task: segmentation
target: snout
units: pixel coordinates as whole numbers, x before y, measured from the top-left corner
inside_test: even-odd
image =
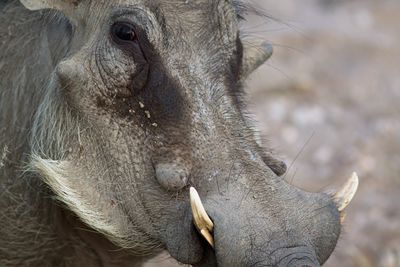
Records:
[[[319,204],[309,196],[294,192],[289,195],[296,201],[291,202],[285,197],[285,203],[279,203],[277,196],[274,203],[260,202],[260,197],[249,197],[238,190],[236,193],[211,195],[204,200],[204,207],[192,208],[195,224],[199,233],[209,244],[209,250],[215,252],[207,256],[213,258],[214,265],[195,265],[199,266],[230,266],[234,267],[257,266],[269,266],[286,267],[309,266],[316,267],[323,263],[335,245],[340,229],[337,224],[340,218],[332,200],[327,197],[319,199]],[[324,244],[330,251],[321,253],[320,249],[316,250],[320,245],[313,241],[325,236],[317,234],[321,227],[328,229],[333,239],[321,238],[328,241]],[[301,210],[294,210],[295,204],[301,201],[305,207],[307,202],[314,203],[313,210],[317,210],[323,216],[312,216],[314,221],[308,220],[307,209]],[[199,198],[197,201],[202,205]],[[206,222],[212,220],[211,224]],[[210,258],[205,260],[210,262]]]
[[[249,191],[240,199],[240,190],[228,196],[223,194],[215,195],[207,200],[205,209],[196,190],[191,187],[191,203],[194,222],[198,231],[215,251],[217,266],[271,266],[284,267],[288,266],[301,267],[317,267],[324,263],[333,251],[340,233],[339,217],[354,195],[358,184],[357,174],[353,174],[341,190],[332,197],[325,194],[315,194],[304,192],[286,187],[289,197],[282,198],[283,194],[273,197],[275,203],[255,199],[259,199],[257,195],[253,195],[253,198],[247,198]],[[207,209],[212,218],[206,213]]]
[[[200,195],[194,188],[190,188],[190,202],[181,206],[181,219],[186,223],[177,225],[176,215],[171,217],[175,223],[169,223],[166,239],[167,248],[173,257],[184,263],[190,263],[197,267],[209,266],[234,267],[259,266],[294,267],[318,267],[326,261],[333,251],[340,233],[340,214],[350,200],[356,186],[348,186],[358,181],[354,175],[339,192],[332,197],[326,194],[305,192],[294,188],[282,182],[276,181],[274,185],[281,190],[271,190],[261,187],[256,190],[243,190],[242,184],[232,184],[229,191],[221,192],[213,192],[201,191]],[[205,196],[202,200],[199,195]]]
[[[289,227],[285,230],[271,218],[266,218],[266,214],[263,214],[256,204],[250,201],[237,201],[237,197],[233,196],[217,196],[210,200],[205,201],[205,206],[209,213],[210,217],[206,214],[204,219],[201,211],[205,207],[195,208],[193,212],[194,220],[200,220],[196,225],[199,232],[208,243],[207,253],[201,264],[195,266],[228,266],[235,267],[258,266],[270,266],[285,267],[310,266],[315,267],[320,266],[317,256],[311,244],[304,243],[303,237],[298,235],[298,231],[290,230]],[[206,222],[211,219],[213,221],[212,226]],[[212,240],[209,239],[209,234],[212,234]]]

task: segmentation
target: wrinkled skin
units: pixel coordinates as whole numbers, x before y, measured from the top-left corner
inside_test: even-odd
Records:
[[[244,114],[241,85],[247,71],[244,57],[246,53],[238,33],[238,5],[232,1],[198,0],[145,1],[133,0],[107,1],[22,0],[29,9],[43,9],[31,12],[15,0],[1,3],[1,51],[0,148],[4,153],[0,176],[0,209],[5,216],[0,223],[0,266],[136,266],[165,249],[180,262],[201,266],[318,266],[324,263],[333,251],[340,233],[340,214],[330,196],[304,192],[288,184],[278,176],[284,172],[284,166],[260,148]],[[197,189],[214,224],[215,251],[206,243],[194,228],[188,197],[189,185]],[[135,29],[131,40],[121,28],[123,24]]]

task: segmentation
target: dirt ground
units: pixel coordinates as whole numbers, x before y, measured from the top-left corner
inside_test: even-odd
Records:
[[[266,147],[272,147],[291,167],[286,177],[287,181],[310,191],[332,188],[344,181],[353,171],[357,171],[360,177],[359,191],[349,209],[343,232],[337,248],[325,266],[366,267],[400,267],[400,261],[400,0],[279,0],[253,0],[276,20],[252,19],[242,27],[249,37],[255,37],[271,41],[274,45],[275,51],[273,58],[252,76],[247,86],[251,108],[259,122],[261,133],[267,138]],[[149,266],[176,266],[176,264],[154,260]]]

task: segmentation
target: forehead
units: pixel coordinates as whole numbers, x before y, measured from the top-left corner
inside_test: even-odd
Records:
[[[80,3],[88,13],[83,12],[87,14],[93,14],[97,17],[103,17],[120,9],[140,9],[152,13],[157,19],[180,23],[185,22],[193,22],[200,23],[199,19],[209,19],[208,23],[218,22],[218,18],[223,18],[236,19],[236,8],[239,2],[230,0],[81,0]]]
[[[81,0],[75,11],[75,16],[79,16],[77,24],[83,25],[87,32],[96,32],[105,25],[111,25],[114,21],[125,18],[119,14],[127,14],[126,18],[133,21],[137,26],[147,32],[152,42],[157,43],[161,41],[169,43],[174,43],[177,47],[177,41],[182,40],[186,42],[208,44],[206,43],[220,44],[229,47],[236,41],[236,35],[238,31],[237,12],[238,0]]]

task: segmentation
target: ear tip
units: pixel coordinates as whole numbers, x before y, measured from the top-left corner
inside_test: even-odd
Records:
[[[34,11],[34,10],[49,9],[57,9],[62,10],[72,5],[76,6],[79,2],[80,1],[64,0],[19,0],[21,4],[27,8],[28,9]]]
[[[38,10],[44,7],[41,6],[43,6],[43,2],[42,1],[26,0],[20,0],[20,3],[25,7],[30,10]]]
[[[268,41],[264,41],[261,45],[264,51],[268,54],[273,54],[274,48],[272,44]]]

